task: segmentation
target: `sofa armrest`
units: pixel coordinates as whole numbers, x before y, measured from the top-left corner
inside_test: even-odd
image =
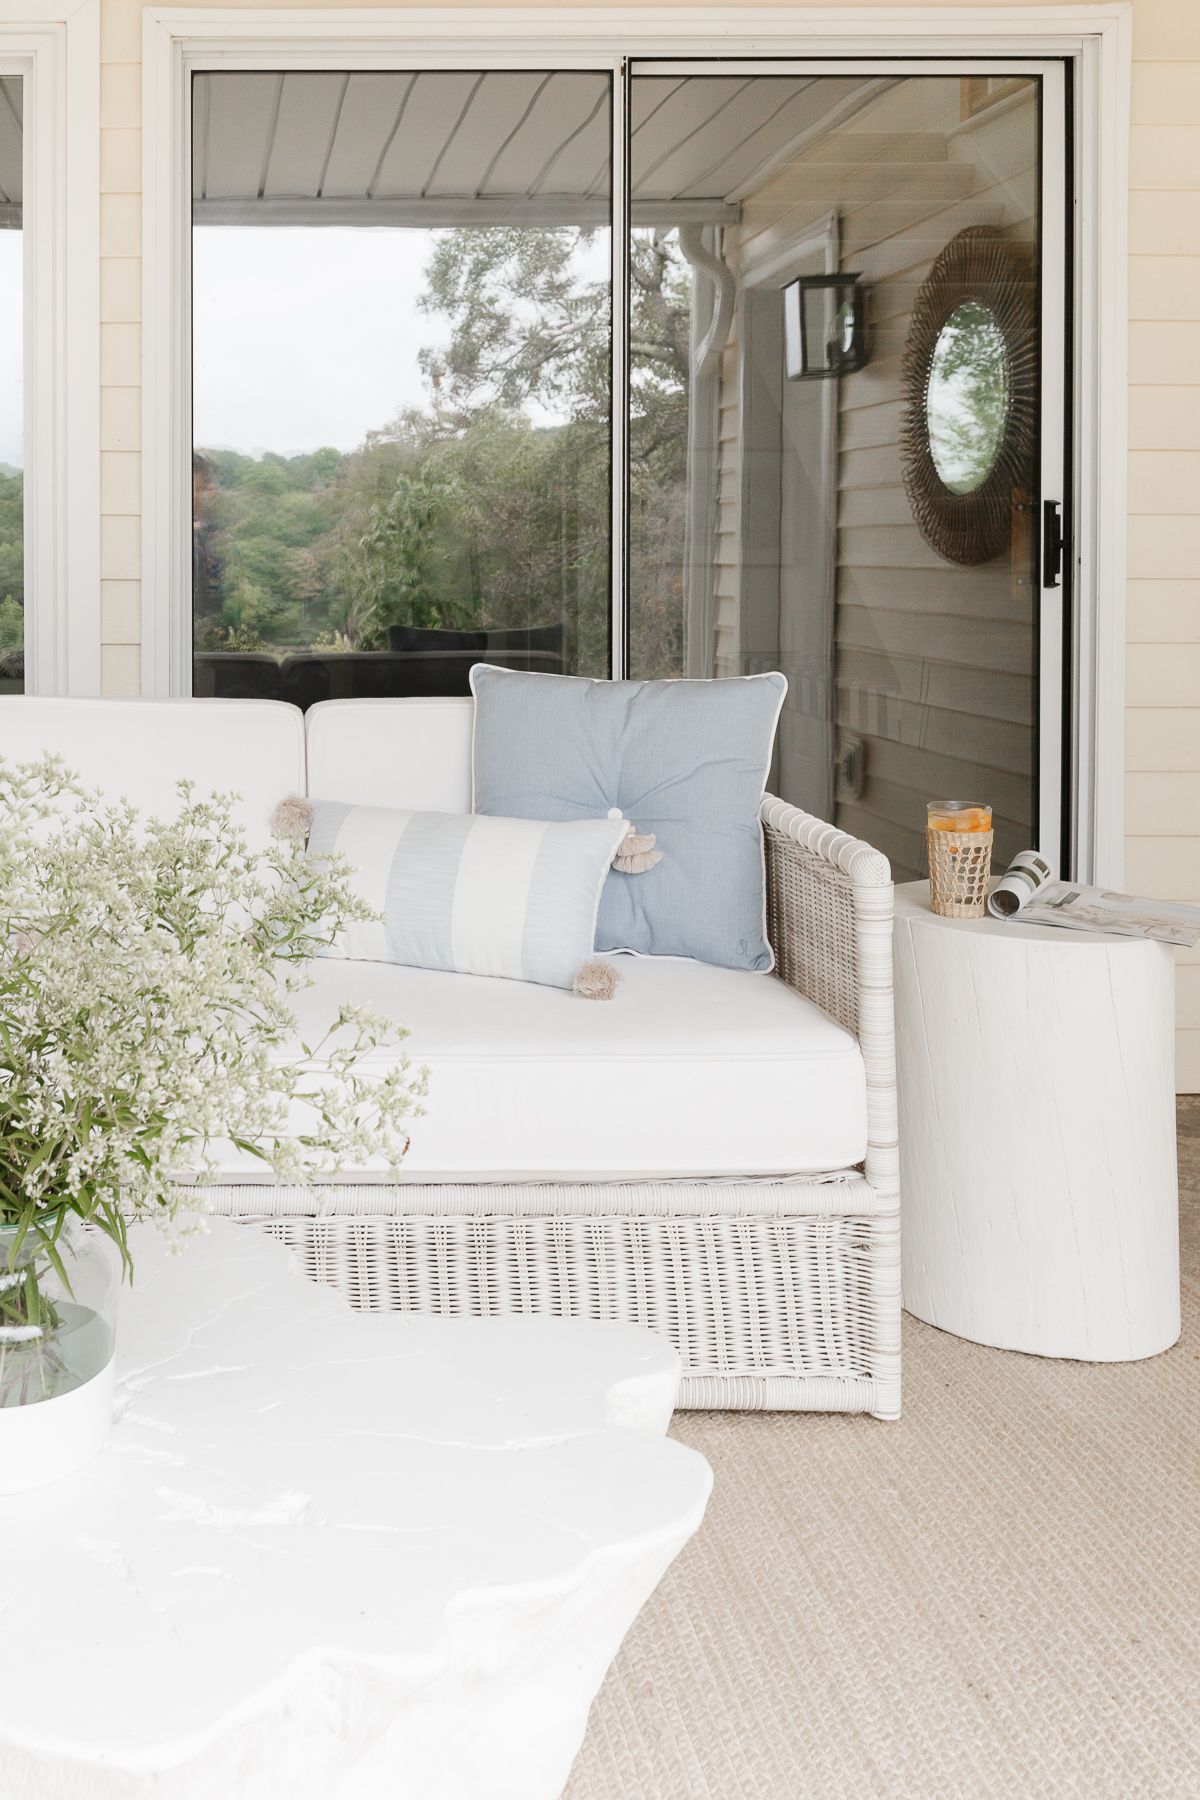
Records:
[[[766,847],[768,930],[780,978],[824,1010],[857,1038],[866,1065],[868,1116],[866,1172],[873,1185],[885,1192],[898,1192],[897,1118],[892,959],[893,888],[889,863],[881,851],[768,794],[760,808]]]

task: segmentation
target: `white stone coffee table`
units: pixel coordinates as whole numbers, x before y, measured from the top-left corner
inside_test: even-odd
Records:
[[[560,1793],[583,1734],[589,1704],[634,1615],[702,1518],[712,1478],[702,1458],[663,1436],[675,1400],[678,1360],[664,1341],[630,1326],[544,1321],[457,1321],[352,1313],[336,1295],[309,1284],[280,1246],[249,1228],[214,1220],[207,1235],[172,1257],[152,1229],[135,1233],[138,1285],[124,1296],[118,1355],[118,1417],[111,1448],[76,1477],[1,1501],[0,1795],[6,1800],[546,1800]]]

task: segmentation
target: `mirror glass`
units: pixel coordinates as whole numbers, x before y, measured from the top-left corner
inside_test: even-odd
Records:
[[[981,487],[994,467],[1003,442],[1010,399],[1010,379],[1004,335],[992,310],[974,300],[960,303],[947,318],[938,335],[930,369],[926,401],[926,418],[930,453],[940,479],[951,492],[968,495]]]

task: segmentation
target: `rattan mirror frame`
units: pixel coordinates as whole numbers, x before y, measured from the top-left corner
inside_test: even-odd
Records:
[[[982,226],[965,229],[943,247],[922,284],[914,304],[902,361],[904,409],[901,437],[902,476],[907,497],[922,537],[939,556],[953,563],[975,566],[995,559],[1011,540],[1014,490],[1027,493],[1034,488],[1039,406],[1036,268],[1031,247],[1008,240],[999,228]],[[929,384],[935,350],[944,325],[958,307],[972,300],[987,308],[994,316],[1005,340],[1009,380],[1009,403],[1004,432],[993,464],[983,483],[971,493],[954,493],[941,479],[931,454],[927,416]]]

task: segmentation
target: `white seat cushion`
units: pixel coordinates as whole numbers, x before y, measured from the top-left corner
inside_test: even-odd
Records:
[[[857,1164],[866,1149],[865,1071],[858,1045],[849,1034],[776,978],[682,961],[619,956],[621,983],[612,1002],[589,1002],[561,990],[514,981],[361,962],[322,961],[314,965],[315,985],[295,998],[303,1039],[313,1043],[344,1001],[369,1005],[411,1028],[404,1052],[431,1071],[427,1116],[415,1121],[406,1174],[409,1179],[700,1175],[827,1171]],[[253,1168],[238,1159],[239,1177]]]

